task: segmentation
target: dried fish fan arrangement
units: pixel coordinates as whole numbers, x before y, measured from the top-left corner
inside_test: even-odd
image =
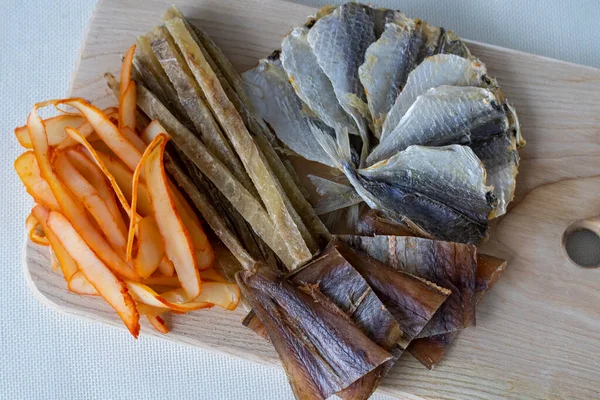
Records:
[[[280,140],[299,156],[342,171],[349,182],[345,185],[316,177],[312,180],[325,198],[315,208],[321,213],[354,207],[363,200],[370,208],[380,210],[390,220],[406,225],[414,232],[430,238],[464,243],[477,244],[487,236],[488,220],[504,214],[514,194],[519,157],[518,148],[524,144],[515,111],[506,101],[496,81],[488,76],[485,67],[452,32],[409,18],[397,11],[378,9],[355,3],[349,3],[336,8],[325,8],[303,26],[293,29],[283,41],[279,50],[242,76],[257,111],[271,126]]]
[[[163,15],[164,24],[138,38],[133,65],[139,121],[144,121],[142,140],[149,141],[159,132],[167,131],[171,139],[165,153],[165,168],[186,194],[224,246],[215,245],[216,258],[228,278],[237,282],[251,311],[243,323],[272,342],[281,359],[297,399],[323,399],[335,394],[345,399],[366,399],[406,349],[431,368],[460,329],[474,325],[474,304],[502,270],[494,264],[483,270],[474,245],[442,242],[425,238],[403,237],[408,226],[429,237],[433,215],[424,222],[395,211],[401,226],[378,214],[367,214],[359,224],[365,236],[332,236],[306,198],[281,142],[307,158],[344,171],[353,186],[315,177],[329,195],[345,194],[329,212],[351,205],[356,218],[357,204],[378,185],[384,193],[405,190],[385,181],[386,175],[409,166],[414,169],[404,173],[405,182],[415,182],[415,204],[433,204],[431,190],[445,190],[455,182],[450,202],[474,198],[472,215],[498,204],[485,183],[485,170],[469,147],[459,145],[443,148],[408,146],[386,162],[395,169],[372,177],[367,174],[377,168],[361,168],[372,161],[371,136],[384,137],[388,118],[370,119],[366,115],[380,115],[396,106],[392,93],[386,101],[364,103],[359,81],[335,82],[324,73],[314,75],[312,81],[292,81],[284,68],[308,69],[314,53],[309,42],[298,41],[298,62],[272,57],[244,76],[245,83],[219,49],[203,31],[191,25],[175,7]],[[320,12],[318,22],[299,29],[298,36],[309,36],[318,23],[342,12],[344,21],[362,11],[357,30],[372,29],[373,40],[383,37],[400,14],[352,4]],[[468,50],[452,34],[406,19],[406,29],[423,37],[413,44],[416,59],[422,60],[440,48],[468,57]],[[497,123],[505,128],[504,136],[516,138],[518,130],[497,98],[492,108],[504,117],[480,122],[476,129],[481,135]],[[453,168],[458,181],[435,185],[412,177],[413,172],[432,177],[442,163]],[[461,236],[466,243],[482,237],[485,230],[473,228],[469,218],[458,221],[447,235]],[[419,241],[410,260],[391,262],[391,252],[414,240]],[[335,71],[340,65],[318,66],[336,77],[364,64],[356,57],[352,68]],[[396,90],[407,89],[412,67],[408,64]],[[107,73],[108,85],[117,93],[119,82]],[[263,91],[265,102],[257,101],[257,88]],[[415,98],[427,89],[414,86]],[[397,244],[382,252],[381,243]],[[270,122],[280,142],[264,122]],[[440,212],[450,215],[445,202]],[[358,41],[351,46],[365,47],[366,43]],[[382,88],[373,87],[370,98]],[[354,47],[346,49],[354,58]],[[473,132],[464,130],[464,138]],[[318,92],[322,98],[309,96]]]

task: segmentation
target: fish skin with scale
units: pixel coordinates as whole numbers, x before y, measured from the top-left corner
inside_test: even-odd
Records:
[[[412,146],[383,162],[368,168],[356,170],[346,162],[343,169],[350,182],[370,207],[381,211],[393,221],[406,224],[417,231],[425,231],[436,239],[475,244],[486,238],[489,215],[496,203],[492,193],[492,188],[485,185],[485,168],[469,147],[458,145],[441,147]],[[422,170],[416,169],[417,162],[428,169]],[[445,181],[443,177],[454,176],[451,180]],[[407,164],[416,167],[405,170]]]
[[[296,28],[283,40],[280,57],[282,65],[287,74],[298,97],[326,124],[336,130],[346,128],[349,133],[358,134],[357,127],[341,106],[336,96],[331,82],[322,70],[308,42],[308,28],[304,26]]]
[[[358,127],[363,143],[361,154],[361,162],[365,159],[368,153],[369,145],[367,121],[363,113],[367,111],[365,94],[358,75],[358,67],[363,64],[367,47],[375,40],[374,23],[372,19],[372,8],[354,3],[347,3],[337,8],[331,13],[318,19],[308,33],[308,40],[320,66],[332,83],[337,98],[345,111],[353,117]]]
[[[470,60],[455,55],[445,54],[439,54],[427,58],[409,74],[406,84],[386,116],[382,131],[381,140],[385,139],[394,129],[419,95],[426,93],[430,89],[441,86],[485,86],[486,67],[478,60]]]
[[[394,130],[372,151],[367,160],[367,166],[388,158],[412,145],[442,146],[455,143],[460,144],[468,144],[477,138],[499,134],[508,129],[508,119],[494,92],[484,88],[472,87],[443,86],[429,90],[424,94],[419,96],[400,121]]]
[[[287,75],[279,64],[266,59],[260,61],[259,65],[243,74],[243,79],[248,93],[259,115],[272,126],[277,133],[279,139],[293,151],[310,160],[334,167],[336,167],[332,160],[315,139],[308,125],[308,117],[303,111],[303,103],[297,96],[288,80]],[[312,129],[329,129],[322,123],[317,126]],[[330,135],[335,133],[329,131]]]
[[[391,21],[387,23],[384,31],[377,41],[373,42],[366,51],[365,61],[359,68],[359,76],[367,97],[369,110],[373,119],[374,135],[379,138],[381,134],[383,121],[398,95],[401,91],[411,71],[415,67],[420,48],[424,40],[420,22],[408,18],[398,12]]]

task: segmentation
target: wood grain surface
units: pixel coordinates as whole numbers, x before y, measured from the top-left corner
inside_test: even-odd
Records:
[[[472,398],[495,399],[598,399],[600,395],[600,270],[579,268],[569,263],[561,249],[561,238],[566,228],[575,220],[600,215],[600,70],[576,65],[469,41],[471,51],[486,64],[518,111],[527,145],[523,151],[516,197],[508,214],[494,223],[491,239],[483,245],[485,252],[508,259],[508,269],[477,308],[477,327],[462,332],[439,367],[430,372],[405,353],[378,391],[401,398],[454,399]],[[279,46],[283,36],[316,10],[299,5],[273,0],[176,0],[183,12],[212,36],[240,71],[247,69]],[[84,44],[71,93],[103,106],[116,104],[104,85],[103,72],[120,70],[120,57],[138,35],[158,24],[162,13],[172,1],[104,0],[99,4]],[[196,346],[267,364],[280,363],[273,348],[240,324],[244,311],[240,308],[236,312],[202,311],[171,318],[172,330],[168,335],[158,334],[146,324],[141,333]],[[24,265],[30,286],[41,301],[66,313],[121,327],[117,315],[101,300],[69,293],[63,278],[50,269],[48,250],[28,242],[24,251]]]

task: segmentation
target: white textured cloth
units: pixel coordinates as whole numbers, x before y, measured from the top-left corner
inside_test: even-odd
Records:
[[[143,336],[136,342],[124,331],[62,315],[38,302],[26,286],[21,266],[24,221],[32,204],[12,169],[13,161],[22,152],[12,134],[13,127],[23,124],[33,102],[65,96],[87,25],[95,5],[95,0],[66,1],[38,0],[3,0],[0,33],[0,125],[3,149],[0,153],[0,197],[0,399],[258,399],[292,399],[283,370],[270,368]],[[379,5],[402,9],[409,15],[443,25],[468,38],[598,67],[600,63],[600,32],[597,28],[600,17],[600,3],[593,0],[576,2],[499,0],[475,1],[453,0],[444,2],[416,0],[374,2]],[[324,2],[318,0],[303,2],[314,5]]]

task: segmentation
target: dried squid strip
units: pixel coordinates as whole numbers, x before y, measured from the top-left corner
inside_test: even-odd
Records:
[[[158,27],[146,35],[154,53],[175,89],[181,104],[202,140],[211,152],[224,163],[238,180],[258,199],[258,194],[239,159],[235,154],[205,102],[205,97],[195,80],[184,59],[166,28]]]
[[[258,147],[250,135],[239,114],[223,90],[215,74],[211,69],[201,51],[187,30],[183,21],[178,18],[167,21],[166,26],[180,48],[194,76],[203,90],[212,110],[239,156],[253,182],[256,187],[275,226],[282,235],[296,266],[308,261],[312,257],[311,250],[307,247],[306,237],[302,235],[292,216],[295,210],[287,208],[285,199],[286,195]]]
[[[150,91],[141,84],[137,86],[138,91],[137,96],[138,105],[150,118],[159,120],[164,126],[171,136],[173,141],[178,147],[227,198],[241,215],[250,223],[256,232],[290,269],[295,262],[291,256],[282,238],[275,229],[271,220],[259,202],[240,184],[226,167],[214,156],[208,150],[202,142],[173,116],[170,112]],[[107,79],[110,85],[111,79],[108,74]]]

